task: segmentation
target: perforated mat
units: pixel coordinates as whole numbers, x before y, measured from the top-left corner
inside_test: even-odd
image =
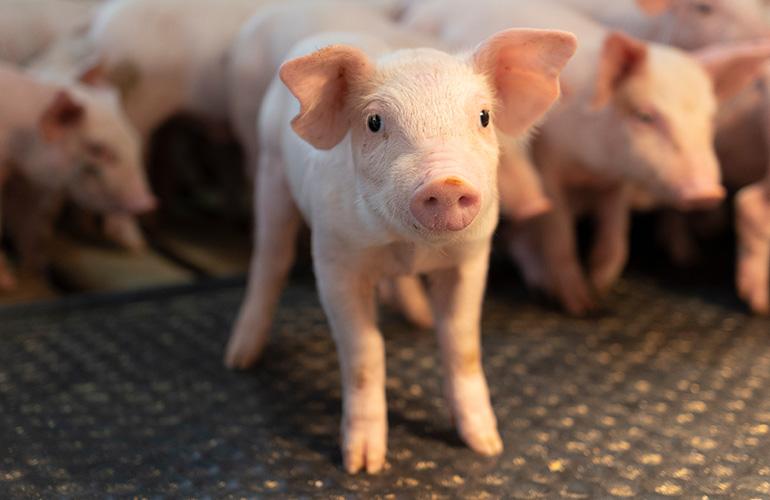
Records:
[[[770,498],[770,322],[746,315],[727,288],[697,287],[674,291],[648,280],[633,277],[623,282],[604,317],[574,320],[528,299],[513,286],[496,286],[487,302],[484,323],[484,361],[505,446],[504,455],[491,459],[477,457],[457,440],[441,397],[437,351],[433,336],[413,330],[394,319],[386,319],[390,437],[387,471],[377,477],[347,476],[341,468],[337,442],[340,412],[339,376],[333,347],[312,283],[299,281],[286,292],[276,326],[276,336],[261,367],[246,373],[229,373],[220,364],[223,346],[243,289],[232,284],[109,300],[71,302],[51,307],[0,311],[0,498],[71,497],[152,497],[197,498],[281,497],[516,498],[612,498],[617,497]]]

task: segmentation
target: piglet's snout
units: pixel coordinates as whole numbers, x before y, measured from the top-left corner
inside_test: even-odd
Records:
[[[679,197],[682,210],[705,210],[712,209],[719,205],[724,199],[726,195],[725,189],[720,184],[707,184],[700,185],[695,184],[681,189]]]
[[[413,195],[410,205],[410,210],[419,223],[426,229],[434,231],[461,231],[470,225],[479,213],[481,205],[481,193],[468,182],[456,176],[447,176],[427,180]]]
[[[123,209],[129,213],[138,215],[154,211],[158,205],[157,199],[152,195],[147,192],[140,192],[131,196],[130,196],[122,202]]]

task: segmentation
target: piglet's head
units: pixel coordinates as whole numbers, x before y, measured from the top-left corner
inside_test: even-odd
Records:
[[[653,16],[656,26],[655,39],[689,50],[699,48],[715,43],[742,40],[770,35],[770,26],[766,21],[766,0],[637,0],[637,5],[647,14]]]
[[[39,131],[45,146],[59,158],[60,168],[67,172],[65,187],[77,203],[89,209],[106,212],[142,213],[154,209],[156,203],[148,187],[143,166],[140,140],[124,114],[116,92],[101,82],[99,67],[85,71],[79,83],[59,92],[48,106],[39,121]]]
[[[598,74],[593,105],[601,115],[593,118],[606,124],[601,133],[604,149],[595,151],[621,177],[641,185],[660,201],[684,209],[708,208],[720,202],[726,194],[721,186],[720,169],[714,148],[715,120],[718,103],[736,94],[755,78],[770,54],[770,43],[745,42],[717,48],[695,57],[669,47],[643,43],[616,32],[606,39]]]
[[[497,172],[499,151],[495,127],[509,135],[521,135],[542,116],[559,96],[558,74],[575,51],[575,37],[564,32],[529,30],[509,30],[495,35],[480,45],[472,55],[453,56],[431,49],[404,50],[392,53],[375,61],[358,49],[347,46],[331,46],[304,57],[287,62],[281,69],[281,78],[300,102],[301,110],[293,122],[295,132],[318,149],[332,149],[349,135],[357,178],[358,199],[401,235],[432,240],[487,234],[497,221]]]

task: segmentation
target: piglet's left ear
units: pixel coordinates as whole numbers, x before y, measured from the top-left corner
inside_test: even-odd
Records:
[[[81,124],[85,116],[85,108],[74,100],[66,90],[60,90],[55,96],[44,112],[39,121],[38,127],[43,138],[49,142],[54,142],[61,139],[65,135],[67,131]]]
[[[285,62],[280,69],[280,77],[283,82],[300,103],[300,112],[291,123],[295,132],[306,141],[318,149],[325,150],[331,149],[344,139],[350,128],[350,101],[351,89],[370,77],[374,70],[374,65],[364,52],[354,47],[342,45],[332,45],[307,55]]]
[[[693,55],[702,64],[713,80],[717,98],[721,101],[730,99],[749,85],[758,77],[770,58],[770,40],[748,42],[738,42],[727,44],[721,44],[696,51]]]
[[[512,29],[497,33],[481,44],[474,53],[473,60],[476,70],[489,75],[495,87],[501,107],[494,117],[496,126],[506,134],[514,136],[523,134],[541,118],[559,97],[560,93],[559,74],[573,55],[577,47],[577,41],[574,35],[560,31],[525,29]]]

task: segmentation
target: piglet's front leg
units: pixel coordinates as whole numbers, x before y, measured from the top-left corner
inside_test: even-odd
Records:
[[[630,219],[630,204],[628,188],[619,187],[604,194],[598,203],[595,214],[596,230],[590,260],[590,279],[595,290],[600,296],[608,293],[620,277],[627,263],[629,251],[628,246]]]
[[[595,301],[579,259],[575,230],[575,222],[572,213],[560,197],[554,197],[554,210],[537,222],[536,229],[540,232],[537,239],[544,257],[548,286],[548,292],[559,301],[570,314],[582,316],[596,308]]]
[[[347,472],[353,474],[363,469],[370,473],[379,473],[384,466],[387,448],[387,414],[385,392],[385,354],[382,336],[376,325],[375,300],[375,279],[364,272],[365,266],[350,265],[352,260],[342,258],[338,255],[325,258],[316,251],[315,268],[320,297],[330,325],[337,348],[341,371],[343,400],[343,416],[341,426],[341,441],[344,466]]]
[[[481,312],[487,274],[489,248],[457,267],[435,272],[429,275],[430,292],[436,316],[438,336],[445,375],[444,391],[462,439],[473,450],[484,455],[496,455],[502,452],[503,446],[497,427],[497,422],[490,401],[488,388],[481,362]]]

